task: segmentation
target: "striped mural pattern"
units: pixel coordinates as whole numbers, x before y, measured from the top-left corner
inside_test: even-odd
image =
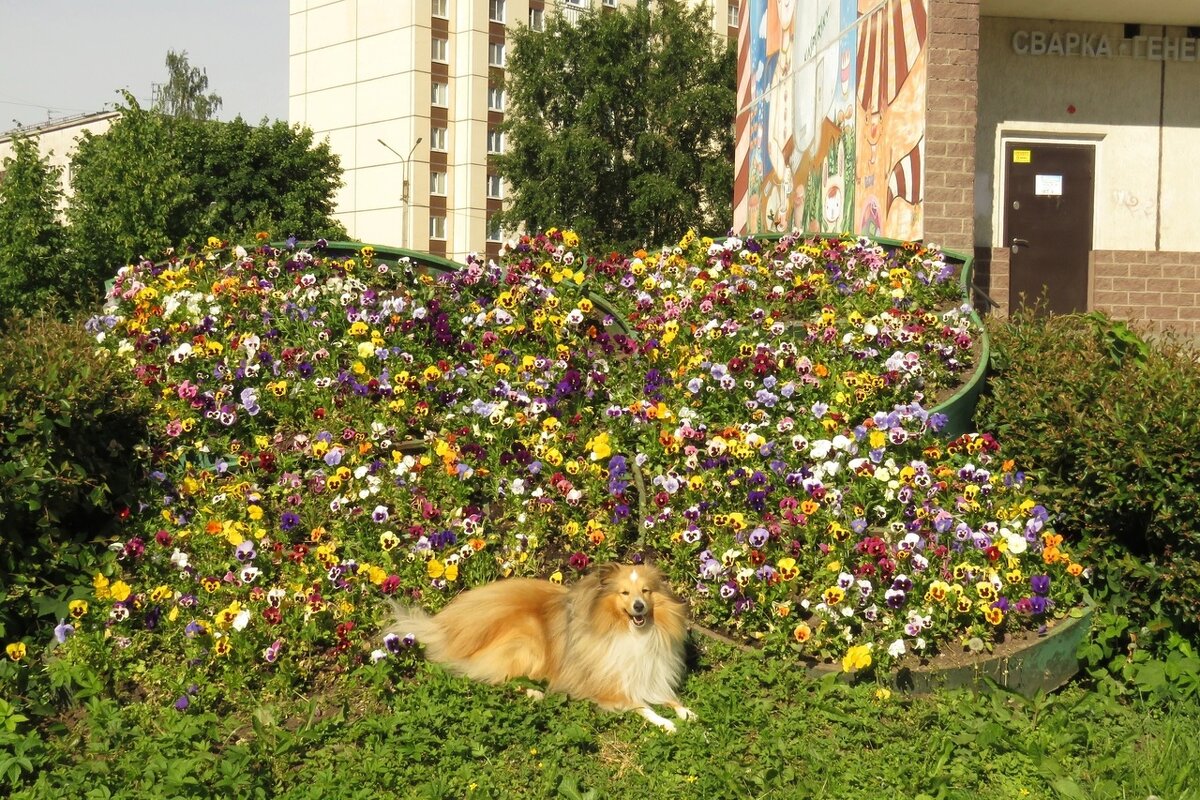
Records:
[[[862,22],[859,31],[857,89],[859,106],[869,113],[881,113],[895,98],[918,58],[927,38],[928,23],[925,0],[888,0]]]

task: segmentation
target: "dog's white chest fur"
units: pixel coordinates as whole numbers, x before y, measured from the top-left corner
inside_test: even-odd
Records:
[[[603,674],[619,675],[628,696],[644,704],[674,702],[676,689],[684,670],[684,655],[681,647],[673,643],[654,626],[644,630],[632,630],[613,636],[596,669]]]

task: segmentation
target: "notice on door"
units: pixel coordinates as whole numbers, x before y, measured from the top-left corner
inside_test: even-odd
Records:
[[[1035,195],[1042,196],[1061,196],[1063,193],[1063,175],[1037,174],[1035,178]]]
[[[1013,163],[1031,163],[1031,150],[1025,149],[1014,149],[1012,152],[1012,157]]]

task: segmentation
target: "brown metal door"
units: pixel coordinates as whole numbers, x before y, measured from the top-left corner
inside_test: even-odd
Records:
[[[1088,310],[1088,269],[1092,237],[1095,150],[1091,145],[1079,145],[1008,142],[1005,149],[1004,245],[1010,249],[1010,308],[1015,310],[1023,304],[1032,306],[1044,296],[1049,312],[1060,313]]]

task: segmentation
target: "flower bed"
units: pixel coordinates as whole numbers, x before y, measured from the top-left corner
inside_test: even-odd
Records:
[[[1072,561],[1020,472],[988,434],[938,437],[942,419],[922,406],[970,376],[978,328],[941,253],[916,246],[884,247],[865,240],[708,241],[691,235],[661,252],[584,258],[571,231],[553,231],[509,243],[498,265],[471,261],[456,272],[431,271],[395,252],[212,246],[200,254],[122,269],[104,313],[88,323],[103,347],[123,358],[156,399],[154,488],[129,515],[114,574],[95,577],[95,602],[74,604],[67,653],[122,664],[169,656],[188,666],[170,692],[212,673],[260,685],[276,674],[291,682],[404,650],[403,641],[374,642],[383,599],[401,597],[436,608],[462,587],[517,573],[563,580],[596,560],[654,558],[691,603],[697,620],[777,650],[858,668],[976,636],[989,643],[1011,628],[1037,628],[1079,599],[1082,566]]]

